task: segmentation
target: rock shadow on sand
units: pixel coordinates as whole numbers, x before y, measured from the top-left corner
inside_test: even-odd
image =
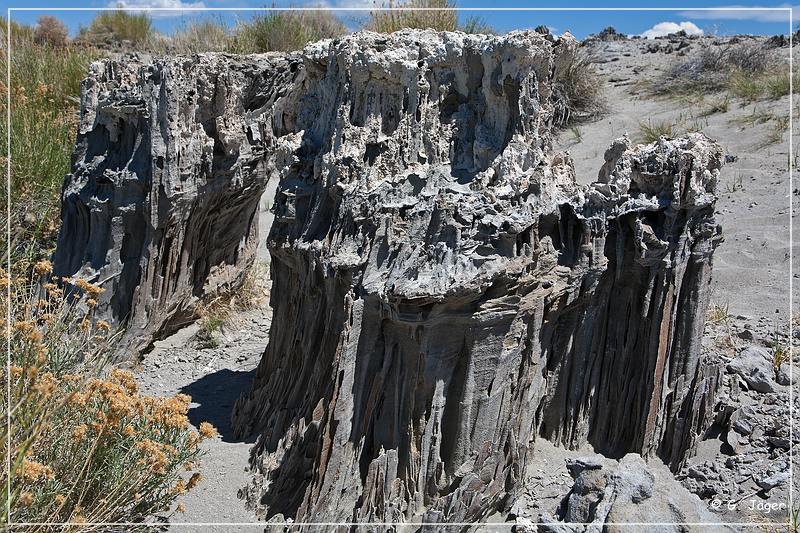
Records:
[[[206,375],[186,386],[181,388],[180,392],[190,395],[192,399],[192,403],[188,412],[188,417],[191,423],[196,427],[202,422],[208,422],[214,425],[217,429],[221,438],[225,442],[242,442],[251,443],[255,442],[255,435],[237,439],[231,425],[231,416],[234,404],[241,394],[250,390],[256,370],[243,371],[236,371],[229,369],[221,369],[213,373]]]

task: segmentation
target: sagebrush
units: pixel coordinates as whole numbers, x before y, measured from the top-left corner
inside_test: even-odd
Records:
[[[0,301],[12,314],[11,329],[4,330],[11,347],[10,375],[3,367],[0,385],[11,389],[11,398],[4,405],[3,416],[11,416],[10,430],[4,423],[0,438],[0,453],[12,456],[11,472],[4,472],[4,486],[11,475],[11,499],[7,502],[5,490],[0,497],[5,508],[10,508],[13,521],[31,523],[72,522],[78,524],[69,531],[103,531],[102,526],[90,525],[99,522],[137,522],[147,520],[153,513],[168,511],[176,499],[199,482],[199,473],[192,474],[200,454],[198,444],[202,438],[215,436],[215,431],[209,424],[201,424],[199,433],[191,429],[187,415],[191,399],[185,395],[161,398],[141,396],[132,373],[108,366],[108,357],[116,335],[108,323],[93,317],[97,299],[104,289],[81,278],[64,287],[49,278],[53,267],[45,260],[33,267],[33,275],[23,279],[0,271]],[[15,528],[21,532],[50,531],[48,525]],[[1,526],[7,516],[2,512]],[[11,450],[6,447],[10,436]]]

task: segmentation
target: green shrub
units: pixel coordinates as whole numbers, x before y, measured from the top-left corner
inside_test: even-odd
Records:
[[[740,69],[736,69],[729,75],[728,84],[729,91],[735,96],[747,101],[754,101],[759,99],[763,94],[765,89],[762,79]]]
[[[639,142],[644,143],[651,143],[656,141],[663,137],[671,138],[676,136],[675,125],[666,121],[653,121],[649,120],[646,122],[640,122],[639,127]]]
[[[792,88],[796,94],[800,89],[800,73],[796,68],[792,74],[792,83],[790,83],[790,73],[788,68],[779,69],[763,79],[764,89],[767,96],[772,99],[778,99],[789,94]]]
[[[137,14],[121,10],[101,11],[87,28],[82,28],[77,39],[83,43],[100,47],[111,47],[121,45],[123,41],[127,41],[134,46],[140,46],[145,44],[153,37],[152,21],[146,13]]]
[[[288,11],[273,11],[258,15],[248,22],[243,22],[236,28],[235,35],[230,50],[237,53],[260,53],[272,51],[291,51],[301,49],[309,43],[324,39],[337,37],[347,33],[347,28],[331,11],[319,9],[318,10]]]
[[[12,259],[23,268],[31,261],[49,254],[48,248],[53,244],[59,213],[60,192],[64,176],[69,172],[77,125],[78,99],[81,81],[86,73],[89,63],[97,57],[97,52],[77,47],[55,48],[51,46],[35,44],[32,34],[25,38],[18,38],[12,47],[11,66],[11,187]],[[7,123],[2,119],[0,127],[0,156],[5,164],[7,134]],[[8,59],[3,49],[0,53],[0,68],[6,69]],[[6,94],[5,83],[0,83],[1,93]],[[5,210],[5,193],[0,201]],[[5,231],[1,241],[5,249]]]

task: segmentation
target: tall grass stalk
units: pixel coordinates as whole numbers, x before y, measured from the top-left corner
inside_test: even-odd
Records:
[[[255,16],[250,22],[241,22],[236,29],[230,45],[230,51],[237,53],[259,53],[273,51],[290,51],[302,49],[307,44],[323,39],[337,37],[347,33],[347,29],[341,21],[330,11],[320,9],[311,11],[277,11]]]
[[[14,260],[23,267],[48,254],[53,243],[59,212],[59,195],[64,177],[69,171],[77,126],[78,102],[81,80],[85,77],[89,63],[98,57],[98,52],[76,47],[54,47],[47,44],[37,44],[32,37],[23,35],[12,42],[10,59],[11,83],[11,100],[5,104],[11,106],[11,196],[12,252]],[[0,156],[6,164],[7,144],[7,123],[2,119],[0,127]],[[8,50],[1,49],[0,54],[0,69],[6,70],[9,60]],[[0,81],[0,91],[6,95],[7,89],[4,81]],[[6,194],[0,200],[3,212],[6,207]],[[5,249],[5,231],[1,239]]]

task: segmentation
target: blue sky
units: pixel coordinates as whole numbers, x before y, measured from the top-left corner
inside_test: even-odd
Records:
[[[772,34],[789,32],[788,12],[764,11],[735,11],[723,9],[733,7],[770,8],[792,6],[784,2],[708,0],[704,1],[662,2],[662,6],[681,7],[676,11],[548,11],[496,11],[476,12],[462,11],[461,16],[479,15],[499,32],[536,27],[542,23],[559,33],[569,30],[580,39],[609,25],[624,33],[639,34],[662,22],[691,22],[706,33],[732,34],[737,33]],[[271,6],[283,7],[302,6],[312,7],[321,5],[340,8],[357,7],[368,8],[383,4],[380,0],[207,0],[122,0],[128,7],[178,7],[237,8]],[[47,8],[81,7],[85,8],[114,7],[120,0],[0,0],[2,11],[12,7],[42,8],[41,11],[12,12],[12,20],[33,24],[41,14],[51,14],[63,20],[74,35],[82,24],[87,26],[97,11],[59,11]],[[495,7],[517,8],[522,7],[610,7],[633,8],[649,5],[644,1],[619,0],[600,3],[588,1],[557,1],[491,0],[460,0],[458,4],[460,8]],[[168,32],[195,18],[209,15],[182,11],[151,12],[157,30]],[[253,11],[219,13],[213,15],[232,21],[252,17]],[[344,11],[338,14],[351,24],[364,12]],[[800,20],[800,5],[796,5],[794,15],[795,21]],[[691,8],[715,8],[714,11],[698,11]]]

